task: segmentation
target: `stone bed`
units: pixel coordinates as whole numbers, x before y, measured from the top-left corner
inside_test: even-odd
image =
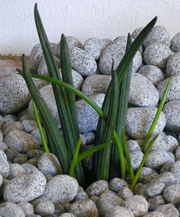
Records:
[[[173,77],[165,105],[155,128],[153,136],[160,134],[152,147],[133,192],[129,188],[129,178],[125,181],[118,178],[112,179],[109,183],[103,180],[96,181],[85,189],[78,185],[77,179],[61,174],[60,165],[56,157],[50,153],[44,153],[37,125],[34,116],[30,94],[22,77],[16,73],[6,76],[0,76],[0,217],[33,217],[37,216],[64,217],[117,217],[131,217],[135,216],[154,217],[174,217],[179,216],[180,208],[180,139],[179,135],[180,129],[180,32],[171,39],[166,29],[160,26],[155,26],[134,58],[129,97],[129,107],[127,112],[126,129],[127,143],[133,168],[136,172],[144,155],[140,147],[156,113],[158,104],[162,97],[171,73]],[[111,66],[113,57],[116,68],[124,54],[126,46],[126,36],[119,36],[115,40],[90,38],[83,44],[74,37],[67,37],[72,68],[73,85],[89,97],[101,108],[106,91],[111,79]],[[82,100],[78,98],[76,103],[79,129],[82,139],[82,149],[86,150],[93,145],[98,118],[96,112]],[[33,47],[29,57],[31,72],[43,75],[48,75],[47,69],[40,45],[38,44]],[[51,85],[44,81],[34,79],[36,84],[45,100],[55,119],[61,129]],[[59,68],[60,68],[59,53],[59,44],[51,43],[51,46]],[[88,158],[83,164],[86,170],[92,171],[92,159]],[[142,28],[138,28],[131,34],[134,39]]]

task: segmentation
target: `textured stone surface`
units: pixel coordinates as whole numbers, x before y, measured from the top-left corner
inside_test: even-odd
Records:
[[[121,197],[123,200],[127,200],[129,198],[133,196],[133,192],[127,187],[126,186],[124,187],[118,192],[117,196]]]
[[[147,78],[140,74],[136,73],[132,73],[131,78],[129,93],[129,98],[128,102],[133,105],[138,106],[155,106],[158,104],[159,98],[159,94],[157,90]]]
[[[23,120],[22,123],[23,127],[25,132],[30,133],[36,128],[37,128],[37,122],[35,120],[31,120],[25,119],[27,120]]]
[[[171,39],[170,46],[171,50],[176,53],[176,52],[180,52],[180,32],[178,32],[178,33],[174,35],[175,36]]]
[[[9,165],[9,170],[8,179],[12,179],[18,176],[22,175],[26,173],[25,169],[20,165],[16,163],[12,163],[10,164]]]
[[[161,182],[152,182],[154,183],[150,184],[150,187],[149,185],[146,191],[146,192],[149,197],[153,197],[162,193],[165,187],[165,184]]]
[[[118,178],[113,178],[109,183],[109,189],[117,193],[118,192],[124,187],[127,187],[128,185],[128,184],[125,180]]]
[[[127,142],[126,140],[127,147],[129,152],[134,151],[141,151],[141,149],[137,141],[135,140],[128,140]]]
[[[170,216],[175,217],[179,217],[179,213],[178,211],[173,204],[170,203],[168,204],[161,205],[156,208],[156,211],[162,212],[164,215],[164,217],[168,217]]]
[[[129,152],[129,155],[131,162],[133,170],[136,171],[139,167],[144,156],[143,152],[139,151],[133,151]],[[128,163],[126,158],[125,157],[126,169],[128,172],[129,168]]]
[[[128,108],[127,112],[126,127],[125,129],[127,134],[131,137],[134,138],[141,138],[139,139],[145,138],[146,135],[155,116],[157,109],[158,108],[152,107],[137,107],[132,108]],[[161,132],[164,128],[166,124],[166,120],[163,112],[161,112],[157,123],[155,128],[153,132],[153,135],[156,135]]]
[[[9,164],[7,160],[7,157],[4,151],[0,150],[0,173],[4,179],[5,178],[8,176],[9,172]]]
[[[89,199],[89,198],[87,194],[81,186],[79,186],[78,189],[77,193],[74,199],[74,201],[84,200]]]
[[[156,211],[152,211],[154,212],[149,212],[142,217],[164,217],[163,213]]]
[[[22,122],[16,121],[10,124],[8,125],[10,126],[7,126],[3,133],[4,133],[4,137],[5,136],[11,131],[16,130],[24,131],[24,128]]]
[[[122,217],[126,217],[124,216],[129,217],[134,217],[134,215],[132,211],[128,210],[128,209],[121,206],[116,206],[114,207],[108,211],[105,215],[105,217],[117,217],[115,216]]]
[[[166,69],[167,74],[168,76],[173,75],[179,75],[180,73],[180,52],[178,52],[176,53],[171,56],[170,57],[167,62]]]
[[[23,210],[23,211],[26,216],[29,215],[33,215],[34,213],[34,209],[32,205],[30,203],[26,202],[20,202],[16,204]]]
[[[160,205],[166,204],[165,203],[165,201],[162,195],[158,195],[156,196],[155,196],[151,198],[148,199],[149,206],[149,210],[156,210],[156,208]]]
[[[0,216],[5,217],[25,217],[25,215],[23,211],[19,206],[14,203],[10,202],[3,202],[5,203],[1,203],[0,206]]]
[[[42,216],[46,216],[51,215],[54,213],[55,209],[55,208],[54,204],[50,201],[42,201],[38,203],[35,207],[35,212],[40,215]]]
[[[173,204],[178,204],[176,203],[180,202],[180,184],[175,184],[170,186],[169,186],[164,189],[163,195],[166,200],[167,201]]]
[[[41,44],[36,44],[32,49],[29,56],[29,61],[30,67],[32,71],[36,72],[37,69],[41,61],[43,54],[42,47],[41,49]]]
[[[86,190],[86,194],[87,193],[89,197],[93,196],[97,195],[95,196],[99,196],[101,194],[105,191],[109,189],[108,182],[104,180],[100,180],[95,182],[94,182],[89,186],[88,187]]]

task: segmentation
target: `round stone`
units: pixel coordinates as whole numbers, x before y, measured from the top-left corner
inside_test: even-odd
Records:
[[[170,46],[171,50],[176,53],[176,52],[180,52],[180,31],[179,33],[175,34],[173,38],[171,39]]]
[[[167,74],[168,76],[175,75],[179,75],[180,73],[180,52],[178,52],[176,53],[171,56],[170,57],[167,62],[166,69]]]

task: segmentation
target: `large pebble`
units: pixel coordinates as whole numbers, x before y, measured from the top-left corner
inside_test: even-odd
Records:
[[[4,179],[5,178],[8,176],[9,172],[9,164],[7,160],[7,157],[4,151],[0,150],[0,173]]]
[[[156,211],[152,211],[154,212],[149,212],[142,217],[164,217],[163,213]]]
[[[13,74],[11,75],[0,79],[0,113],[3,113],[8,114],[16,112],[27,105],[31,98],[31,97],[26,84],[25,81],[21,75],[17,74]],[[35,82],[37,87],[40,88],[46,84],[46,81],[44,81],[40,79],[33,79]]]
[[[1,203],[0,206],[0,216],[5,217],[25,217],[25,215],[23,211],[19,206],[14,203],[10,202],[3,202],[5,203]]]
[[[131,161],[132,169],[135,171],[138,169],[144,156],[143,152],[139,151],[131,151],[130,153],[129,151],[129,156]],[[129,168],[128,163],[126,158],[125,157],[126,169],[128,172]]]
[[[175,36],[171,39],[170,46],[171,50],[176,53],[176,52],[180,52],[180,32],[178,32],[178,33],[174,35]]]
[[[10,149],[15,150],[19,152],[25,153],[30,149],[34,149],[39,148],[40,144],[38,140],[37,140],[31,135],[23,131],[13,130],[15,131],[10,131],[6,136],[4,140],[4,141]]]
[[[132,73],[131,78],[129,93],[129,98],[128,102],[133,105],[138,106],[155,106],[158,104],[159,98],[159,94],[157,90],[154,86],[147,78],[140,74],[136,73]]]
[[[125,180],[115,177],[117,178],[113,178],[109,183],[109,189],[117,193],[118,192],[124,187],[127,187],[128,185],[128,184]]]
[[[73,69],[79,73],[84,76],[89,76],[87,75],[95,74],[97,69],[97,65],[95,60],[87,53],[81,49],[79,48],[74,48],[70,54],[70,58],[71,64],[72,69]]]
[[[173,173],[169,172],[165,172],[161,174],[160,174],[151,181],[150,184],[157,183],[155,182],[160,183],[164,183],[166,187],[172,185],[176,183],[176,179]]]
[[[105,214],[105,217],[117,217],[115,216],[120,217],[134,217],[134,216],[133,212],[126,208],[121,206],[116,206],[112,208]]]
[[[173,75],[179,75],[180,73],[180,52],[178,52],[176,53],[171,56],[170,57],[167,62],[166,69],[167,74],[168,76]]]
[[[40,215],[43,216],[48,216],[53,214],[55,210],[55,208],[54,204],[50,201],[46,200],[48,201],[42,201],[38,203],[35,207],[35,212]]]
[[[171,203],[176,204],[179,202],[180,202],[180,184],[175,184],[170,186],[169,186],[164,189],[163,195],[166,200],[167,201]]]
[[[34,213],[34,209],[32,205],[30,204],[32,203],[24,202],[20,202],[16,204],[22,209],[26,216],[31,215],[35,214]]]
[[[161,205],[165,204],[165,200],[162,195],[158,195],[153,197],[148,199],[149,206],[149,210],[156,210],[156,208],[160,205]],[[163,217],[164,217],[164,216],[162,213]]]
[[[88,186],[87,190],[86,188],[86,193],[87,193],[89,197],[93,196],[97,195],[95,196],[99,196],[101,194],[105,191],[109,189],[108,182],[104,180],[100,180],[98,181],[97,181]]]
[[[34,171],[33,173],[27,174],[22,175],[14,178],[8,182],[9,183],[5,186],[4,193],[4,199],[9,202],[15,202],[13,203],[24,202],[22,201],[27,202],[31,201],[40,196],[44,193],[45,188],[46,184],[46,179],[44,175],[39,171]]]
[[[172,203],[167,203],[169,204],[159,205],[156,209],[156,211],[162,212],[164,215],[164,217],[179,217],[179,213],[178,211]]]
[[[145,138],[151,125],[157,111],[157,108],[153,107],[137,107],[132,108],[128,108],[127,112],[126,125],[126,132],[130,137],[140,139]],[[153,135],[157,135],[158,133],[162,132],[166,124],[166,120],[165,116],[163,112],[161,112],[153,133]]]
[[[153,43],[149,45],[148,45],[145,50],[144,53],[144,60],[146,64],[150,65],[154,65],[160,68],[160,69],[164,69],[166,65],[168,59],[173,53],[170,49],[169,47],[164,44],[160,43]]]
[[[24,168],[20,165],[16,163],[11,163],[9,166],[9,170],[8,179],[12,179],[16,177],[21,175],[26,174],[26,172]]]
[[[162,193],[165,187],[165,184],[161,182],[153,182],[153,183],[149,185],[146,191],[146,192],[149,197],[153,197]]]
[[[100,93],[106,93],[108,87],[111,80],[111,76],[105,75],[91,75],[87,77],[84,82],[82,88],[82,92],[86,95],[88,96],[93,95]]]
[[[76,106],[78,121],[79,131],[80,133],[85,132],[93,131],[96,130],[99,117],[99,116],[95,110],[86,102],[84,100],[80,100],[76,102]],[[101,109],[104,100],[105,94],[98,94],[90,96],[91,100],[94,101]]]
[[[58,175],[54,177],[47,183],[45,191],[43,195],[45,197],[54,203],[60,203],[69,202],[73,200],[77,193],[78,189],[78,183],[76,179],[71,177],[67,175]]]

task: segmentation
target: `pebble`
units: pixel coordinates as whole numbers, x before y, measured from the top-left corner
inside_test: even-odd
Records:
[[[169,203],[170,204],[159,205],[156,209],[156,211],[162,212],[164,215],[164,217],[168,217],[172,216],[173,217],[179,217],[179,213],[178,211],[173,204]]]
[[[91,185],[90,184],[86,190],[86,192],[89,197],[94,196],[98,196],[104,192],[109,189],[109,186],[107,181],[103,180],[98,180],[100,181],[93,182]]]
[[[87,133],[83,133],[84,138],[86,139],[86,143],[87,145],[93,143],[95,139],[95,134],[92,132],[85,132]]]
[[[133,170],[136,171],[139,167],[144,156],[143,152],[139,151],[133,151],[129,152],[129,155],[131,162]],[[129,171],[129,168],[128,163],[126,158],[125,157],[126,170]]]
[[[165,188],[163,194],[163,198],[164,196],[165,200],[173,204],[178,204],[176,203],[180,202],[180,184],[173,184],[175,185],[171,185]]]
[[[167,62],[166,68],[166,72],[168,77],[172,75],[179,75],[180,73],[180,52],[178,52],[176,53],[171,56],[170,57]]]
[[[9,163],[9,173],[7,178],[10,179],[12,179],[16,177],[21,175],[26,174],[26,172],[24,168],[19,164],[15,163],[11,163],[10,165]]]
[[[149,210],[156,210],[156,208],[160,205],[164,205],[165,203],[165,201],[162,195],[159,195],[152,197],[148,199],[149,206]]]
[[[7,160],[7,157],[4,151],[0,150],[0,174],[1,174],[3,178],[7,178],[9,173],[9,164]]]
[[[120,206],[114,206],[112,209],[108,210],[108,211],[105,215],[105,217],[117,217],[115,216],[122,217],[126,217],[124,216],[129,217],[134,217],[134,216],[133,212],[124,207]]]
[[[153,197],[158,195],[162,193],[165,187],[165,184],[161,182],[154,182],[151,184],[150,185],[146,190],[146,192],[149,197]]]
[[[25,215],[23,211],[19,206],[14,203],[10,202],[4,202],[0,204],[0,216],[5,217],[25,217]]]
[[[55,210],[55,208],[54,204],[50,201],[42,201],[38,203],[35,207],[35,212],[40,215],[43,216],[48,216],[53,214]]]
[[[63,213],[63,214],[58,217],[76,217],[71,213]]]
[[[149,212],[142,217],[164,217],[163,213],[156,211],[152,211],[154,212]]]
[[[127,109],[126,126],[125,130],[128,135],[132,138],[138,139],[142,139],[146,136],[154,118],[157,111],[157,108],[153,107],[132,107],[134,108],[129,108]],[[163,112],[161,112],[153,133],[153,135],[157,135],[158,133],[162,132],[166,124],[166,120],[165,116]]]
[[[168,59],[173,53],[170,49],[169,47],[164,44],[160,43],[153,43],[149,45],[145,48],[144,55],[144,60],[145,64],[149,65],[153,65],[159,67],[162,71],[166,66],[166,64]]]
[[[32,203],[24,202],[20,202],[16,204],[23,210],[23,211],[25,215],[26,216],[35,214],[34,213],[34,207],[30,204]]]
[[[30,67],[32,71],[36,72],[39,65],[41,61],[43,54],[42,47],[41,49],[41,44],[36,44],[32,49],[29,56],[29,61]]]
[[[93,74],[95,74],[97,69],[97,65],[95,60],[87,53],[83,50],[79,48],[75,47],[70,54],[70,58],[71,64],[72,69],[73,69],[83,76],[87,76]]]
[[[79,186],[78,189],[77,193],[74,199],[75,202],[80,200],[84,200],[89,199],[88,195],[87,194],[81,186]]]
[[[170,43],[170,47],[172,51],[176,53],[176,52],[180,52],[180,32],[176,33],[178,34],[175,34],[173,38],[171,39]]]
[[[22,122],[16,121],[12,123],[7,126],[3,133],[4,137],[11,131],[16,130],[24,131],[24,128]]]
[[[112,192],[113,191],[117,193],[124,187],[128,187],[128,183],[124,180],[120,178],[113,178],[109,183],[109,188]]]
[[[126,144],[129,152],[136,151],[141,151],[141,149],[137,141],[135,140],[129,140],[125,142],[127,143]]]
[[[23,126],[25,132],[30,133],[36,128],[37,128],[37,122],[34,120],[26,120],[28,119],[24,120],[21,122]]]
[[[139,106],[155,106],[158,104],[159,98],[159,94],[157,90],[151,82],[144,76],[140,74],[136,73],[132,73],[131,77],[129,93],[129,98],[128,102],[132,105]]]
[[[118,192],[117,196],[121,197],[123,200],[127,200],[129,198],[133,196],[133,192],[127,187],[126,186],[124,187]]]

